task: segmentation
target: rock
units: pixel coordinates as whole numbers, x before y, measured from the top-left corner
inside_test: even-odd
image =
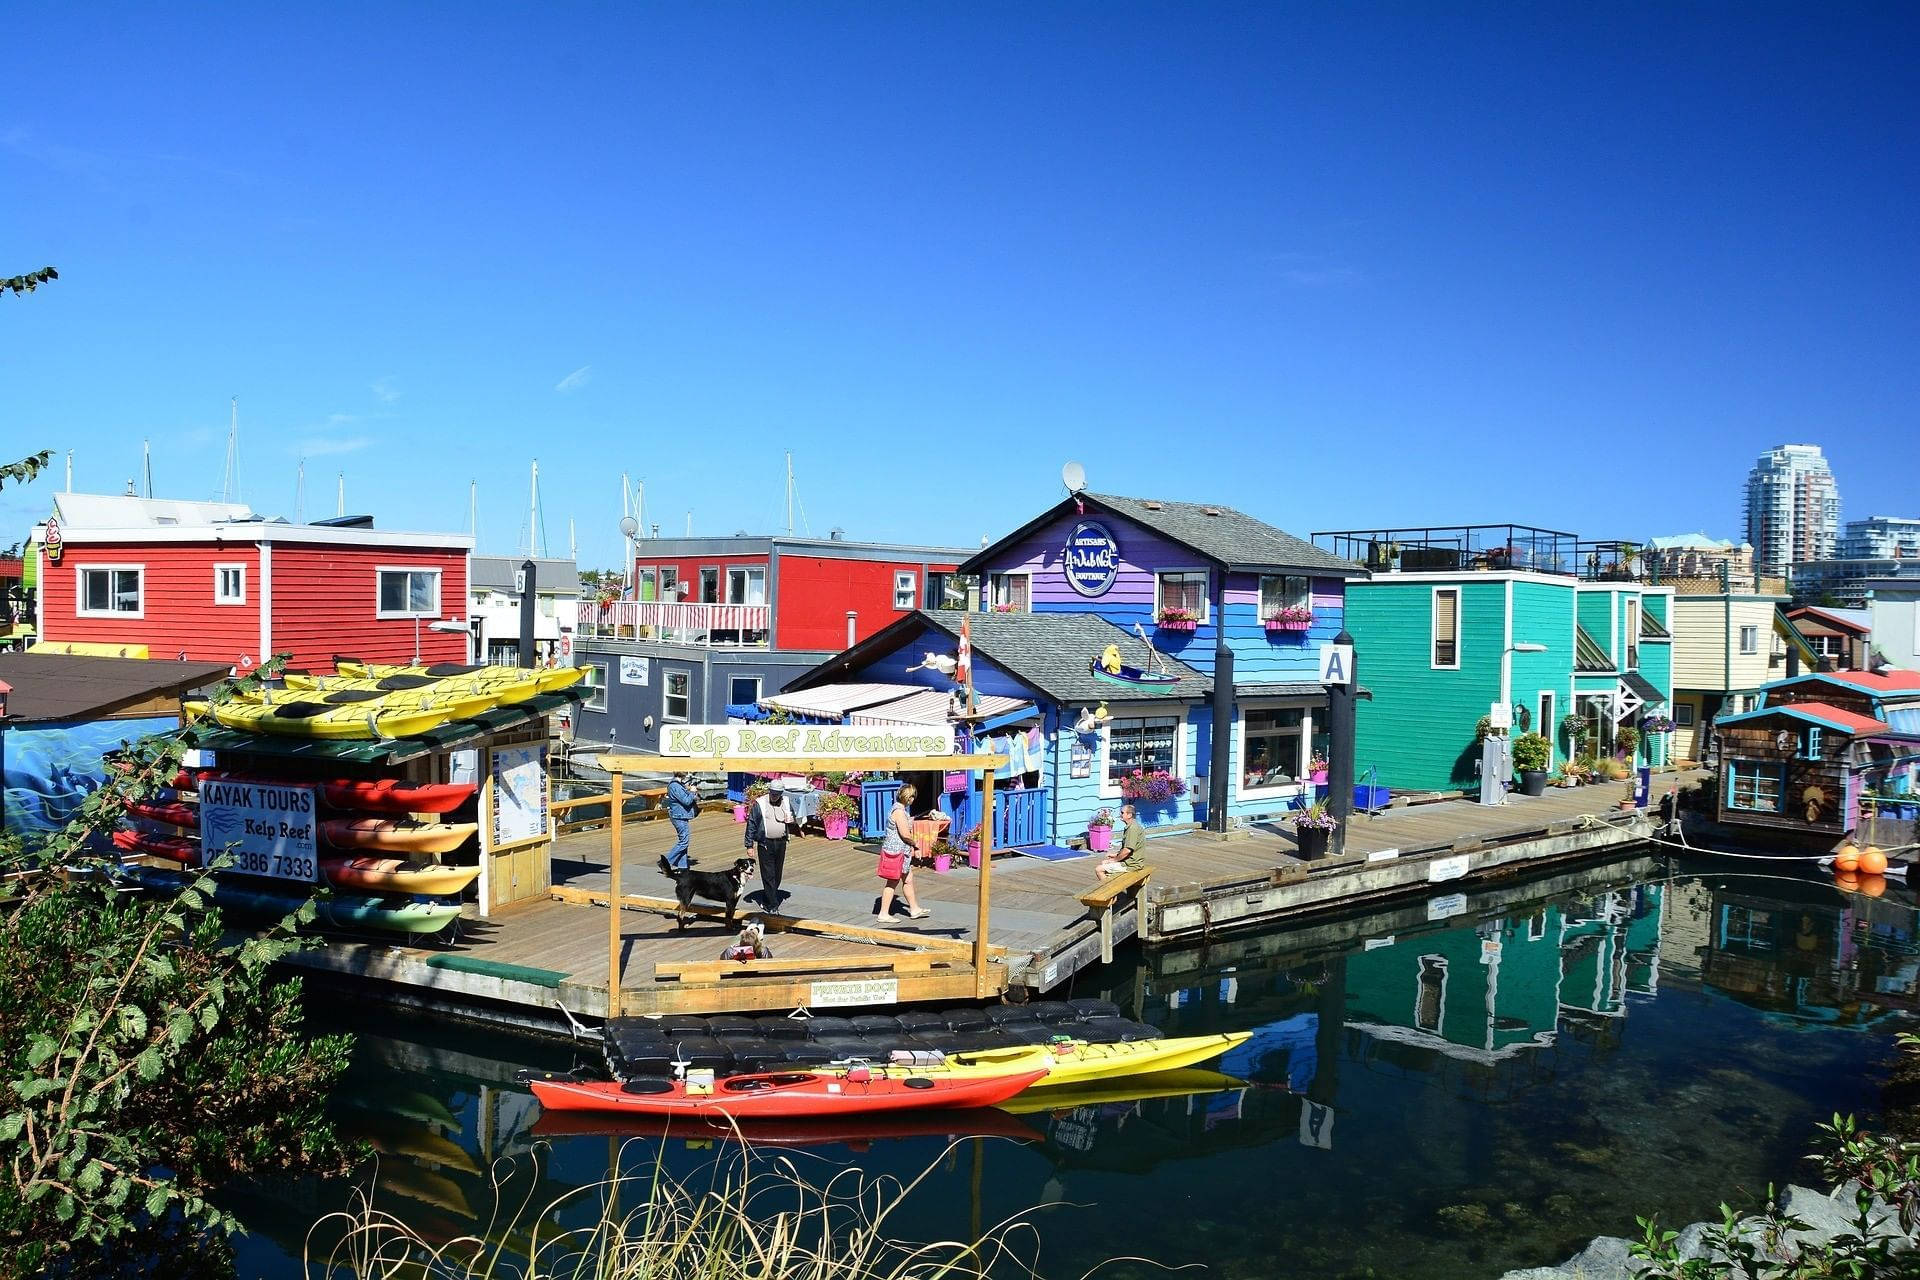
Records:
[[[1779,1207],[1784,1214],[1801,1219],[1809,1225],[1805,1233],[1793,1233],[1792,1242],[1802,1245],[1823,1243],[1838,1235],[1851,1231],[1855,1208],[1850,1200],[1836,1199],[1806,1187],[1789,1185],[1779,1197]]]
[[[1466,1237],[1482,1234],[1495,1226],[1495,1220],[1487,1207],[1476,1202],[1442,1207],[1435,1215],[1440,1226],[1451,1234]]]
[[[1677,1233],[1675,1244],[1679,1257],[1683,1260],[1690,1260],[1704,1256],[1706,1234],[1713,1224],[1705,1222],[1695,1222],[1687,1226]]]
[[[1636,1274],[1641,1267],[1629,1255],[1629,1241],[1623,1238],[1603,1236],[1594,1238],[1587,1248],[1562,1265],[1559,1269],[1563,1274],[1581,1280],[1623,1280]]]
[[[1510,1271],[1504,1274],[1499,1280],[1568,1280],[1568,1273],[1556,1267],[1537,1267]]]

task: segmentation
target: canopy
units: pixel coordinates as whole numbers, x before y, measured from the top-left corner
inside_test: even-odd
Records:
[[[771,710],[779,710],[798,715],[839,719],[856,710],[904,698],[925,691],[922,686],[882,683],[848,683],[827,685],[801,690],[790,690],[763,698],[759,704]]]
[[[921,689],[904,697],[864,708],[849,717],[852,724],[900,723],[945,725],[951,722],[949,713],[954,701],[950,694],[931,689]],[[998,719],[1023,712],[1038,714],[1032,703],[1020,698],[996,695],[975,695],[975,716],[981,719]]]

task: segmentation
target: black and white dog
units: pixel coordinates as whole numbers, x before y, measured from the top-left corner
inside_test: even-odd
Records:
[[[675,872],[673,876],[678,907],[676,917],[678,927],[684,929],[687,925],[692,902],[696,898],[714,902],[724,902],[726,906],[726,924],[730,927],[734,925],[743,884],[754,877],[755,865],[753,859],[739,858],[728,870],[718,872],[689,869]]]

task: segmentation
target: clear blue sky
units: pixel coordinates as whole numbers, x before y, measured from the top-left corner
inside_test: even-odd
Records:
[[[204,498],[219,489],[229,396],[241,398],[244,496],[260,510],[292,514],[296,459],[309,456],[309,516],[331,514],[334,472],[345,470],[349,505],[395,527],[465,529],[469,480],[479,482],[482,550],[511,551],[522,534],[529,459],[540,458],[551,545],[577,520],[583,563],[615,563],[620,471],[642,476],[663,531],[768,531],[782,519],[782,451],[791,447],[810,526],[883,539],[974,543],[1057,498],[1061,462],[1082,460],[1096,489],[1230,502],[1289,529],[1510,519],[1603,536],[1738,532],[1738,488],[1755,453],[1786,440],[1826,446],[1850,516],[1919,513],[1920,86],[1914,5],[1399,5],[419,5],[11,7],[0,119],[0,268],[59,267],[54,287],[0,304],[1,436],[9,451],[74,448],[77,489],[118,491],[151,436],[160,493]],[[47,506],[45,483],[0,499],[7,542]]]

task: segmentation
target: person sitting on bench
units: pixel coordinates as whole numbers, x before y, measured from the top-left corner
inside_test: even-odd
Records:
[[[1121,807],[1122,833],[1119,846],[1108,854],[1095,868],[1097,878],[1102,880],[1127,871],[1141,870],[1145,867],[1144,854],[1147,838],[1144,828],[1138,821],[1135,805],[1127,804]]]

